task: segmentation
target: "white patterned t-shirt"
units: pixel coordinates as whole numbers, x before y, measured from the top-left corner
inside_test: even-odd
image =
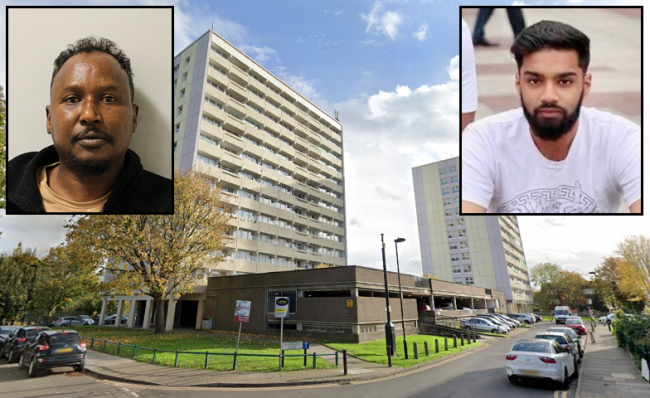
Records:
[[[539,152],[532,139],[529,125],[521,108],[494,115],[470,124],[462,136],[462,199],[486,208],[488,213],[616,213],[623,201],[629,206],[641,198],[641,131],[638,125],[622,117],[592,108],[582,107],[578,121],[578,129],[565,160],[553,161],[546,158]]]

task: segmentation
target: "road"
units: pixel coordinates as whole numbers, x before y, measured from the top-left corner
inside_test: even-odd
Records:
[[[527,383],[517,386],[511,385],[506,378],[504,367],[505,354],[516,339],[533,337],[537,332],[546,330],[551,324],[546,322],[535,325],[530,329],[519,329],[511,339],[490,339],[484,349],[434,365],[430,367],[387,379],[339,385],[309,387],[226,389],[202,388],[184,388],[166,389],[148,386],[129,385],[97,380],[85,375],[74,372],[66,373],[63,368],[34,379],[27,379],[26,372],[18,369],[15,364],[7,365],[3,359],[0,363],[0,398],[39,397],[63,395],[70,397],[94,396],[137,397],[160,397],[177,398],[190,396],[202,398],[212,397],[217,393],[223,397],[258,397],[263,398],[320,397],[353,398],[363,397],[382,398],[431,398],[464,398],[474,396],[485,398],[531,397],[550,398],[569,398],[575,395],[577,380],[573,380],[568,391],[556,390],[558,386],[548,382]]]

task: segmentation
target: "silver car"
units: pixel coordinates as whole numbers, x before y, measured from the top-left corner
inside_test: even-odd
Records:
[[[90,325],[90,323],[86,320],[82,318],[74,316],[63,316],[65,317],[60,317],[54,324],[55,327],[60,327],[81,326]]]
[[[491,314],[481,314],[476,316],[477,318],[481,318],[486,319],[496,324],[504,327],[510,330],[514,329],[516,327],[512,324],[508,323],[500,318]]]
[[[461,326],[468,330],[473,330],[481,332],[485,332],[507,334],[508,330],[505,326],[498,325],[485,318],[472,318],[467,320],[461,321]]]

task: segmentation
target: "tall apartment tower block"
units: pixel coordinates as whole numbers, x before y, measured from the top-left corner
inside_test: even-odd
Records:
[[[220,184],[233,206],[232,239],[225,252],[226,259],[209,271],[208,275],[224,275],[236,273],[254,273],[315,267],[321,265],[346,266],[345,203],[342,126],[337,119],[327,114],[256,62],[210,29],[174,58],[174,168],[182,173],[193,170],[211,177]]]
[[[424,275],[442,280],[497,289],[505,292],[507,312],[532,312],[533,297],[522,242],[516,217],[512,216],[460,216],[459,169],[459,158],[456,157],[411,169],[413,174],[423,271]]]

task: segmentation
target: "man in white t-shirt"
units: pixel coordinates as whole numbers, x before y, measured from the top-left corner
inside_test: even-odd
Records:
[[[542,21],[525,29],[516,39],[510,50],[517,63],[516,86],[523,107],[486,118],[469,125],[462,141],[462,213],[616,213],[623,200],[632,213],[641,213],[641,131],[638,125],[621,117],[594,109],[581,107],[583,97],[590,92],[592,75],[587,71],[590,58],[589,38],[577,29],[559,22]]]
[[[475,64],[474,51],[470,29],[466,22],[462,19],[462,57],[461,61],[462,65],[462,126],[461,133],[469,123],[473,122],[478,103],[477,97]]]

